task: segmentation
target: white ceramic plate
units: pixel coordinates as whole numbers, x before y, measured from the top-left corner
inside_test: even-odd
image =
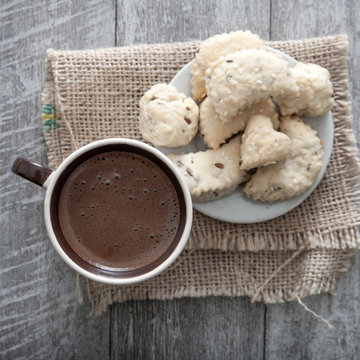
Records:
[[[324,144],[324,152],[323,165],[316,180],[308,190],[301,194],[293,198],[285,200],[272,202],[273,203],[250,200],[242,191],[240,187],[232,194],[213,201],[198,203],[194,202],[193,207],[200,212],[210,217],[224,221],[236,223],[252,223],[264,221],[280,216],[293,209],[308,197],[319,184],[326,170],[332,150],[334,129],[331,112],[316,118],[305,118],[305,121],[309,123],[313,129],[317,131]],[[187,96],[191,96],[191,87],[190,82],[192,61],[180,70],[170,83]],[[202,139],[198,134],[189,145],[182,147],[174,148],[158,147],[159,150],[166,154],[173,153],[205,151],[207,148]],[[296,62],[294,59],[285,54],[273,49],[269,50],[279,54],[293,66]]]

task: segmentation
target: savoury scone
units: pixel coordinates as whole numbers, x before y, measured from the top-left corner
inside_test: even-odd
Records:
[[[192,73],[191,82],[192,94],[194,99],[200,101],[206,95],[205,82],[205,73],[210,64],[221,56],[225,56],[238,50],[249,48],[265,48],[265,44],[263,40],[260,39],[258,35],[253,34],[249,31],[238,31],[214,36],[206,40],[201,44],[192,66],[191,75]]]
[[[225,123],[242,111],[255,103],[269,99],[271,97],[277,97],[285,93],[289,96],[298,96],[299,90],[294,80],[290,74],[290,64],[279,55],[265,50],[249,49],[233,53],[214,62],[206,71],[206,86],[207,94],[222,122]]]
[[[174,147],[186,145],[191,141],[198,131],[198,124],[199,110],[197,105],[191,98],[187,97],[183,94],[178,92],[174,86],[165,84],[158,84],[152,87],[144,95],[140,101],[140,106],[139,129],[144,139],[157,146],[163,146]]]
[[[298,114],[313,117],[319,116],[331,110],[334,104],[333,95],[333,89],[328,70],[318,65],[312,64],[297,63],[291,70],[291,75],[299,88],[299,95],[296,97],[291,96],[286,93],[275,99],[279,106],[280,111],[282,115]]]
[[[290,149],[290,138],[285,134],[274,130],[272,122],[269,117],[262,115],[253,115],[250,119],[247,124],[244,134],[242,136],[240,169],[249,170],[253,168],[269,165],[277,162],[285,158]]]
[[[222,124],[209,98],[206,98],[200,105],[199,128],[205,142],[209,148],[216,149],[229,138],[240,131],[244,130],[247,122],[252,115],[259,114],[265,115],[271,118],[274,128],[278,129],[280,125],[274,103],[270,100],[264,101],[253,105],[249,108],[240,113],[226,123]]]
[[[240,183],[244,182],[247,178],[247,173],[239,168],[240,153],[240,135],[216,150],[209,150],[195,153],[179,154],[173,154],[167,155],[183,175],[189,188],[191,194],[194,201],[206,201],[216,199],[224,195],[232,193]]]
[[[291,198],[303,192],[310,187],[315,180],[322,166],[323,150],[323,144],[315,131],[298,116],[289,116],[281,118],[281,131],[288,135],[291,141],[289,154],[285,159],[275,164],[260,168],[256,172],[244,187],[244,193],[248,196],[255,200],[268,201],[273,201]]]

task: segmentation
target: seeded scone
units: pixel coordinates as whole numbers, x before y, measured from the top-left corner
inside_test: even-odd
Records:
[[[275,164],[259,168],[244,187],[244,193],[249,197],[255,200],[268,201],[282,200],[293,197],[303,192],[310,187],[315,180],[322,166],[323,150],[323,144],[315,131],[298,116],[281,117],[281,131],[289,137],[291,142],[288,156],[283,160]]]
[[[168,156],[185,178],[187,184],[194,201],[207,201],[216,199],[233,192],[241,182],[247,181],[247,173],[239,168],[240,153],[240,134],[227,143],[217,150],[209,150],[195,153],[179,154],[172,154]]]
[[[262,115],[253,115],[250,119],[242,136],[240,169],[249,170],[254,168],[273,164],[285,158],[290,149],[290,138],[285,134],[274,130],[272,122],[269,117]]]
[[[290,115],[295,113],[301,115],[305,115],[311,117],[319,116],[326,113],[332,109],[334,102],[332,95],[333,93],[333,89],[328,70],[316,64],[311,64],[297,63],[294,67],[290,69],[291,75],[299,88],[299,94],[296,98],[285,93],[274,100],[278,103],[280,111],[282,115]]]
[[[196,134],[198,130],[198,124],[199,110],[197,105],[192,99],[177,91],[174,86],[165,84],[157,84],[150,88],[144,95],[140,101],[140,106],[139,129],[144,139],[157,146],[177,147],[189,144]]]
[[[206,40],[201,44],[192,66],[191,75],[192,73],[191,82],[192,94],[194,99],[200,101],[206,96],[205,81],[205,73],[210,64],[216,60],[221,56],[225,56],[236,51],[249,48],[255,48],[260,49],[265,47],[264,41],[260,39],[258,35],[253,34],[249,31],[238,31],[214,36]]]
[[[209,148],[216,149],[229,138],[240,131],[243,131],[250,117],[256,114],[262,114],[270,117],[275,129],[278,129],[280,125],[274,103],[270,100],[264,101],[253,105],[249,108],[240,113],[226,123],[222,124],[209,98],[206,98],[200,105],[199,129],[204,141]]]
[[[299,90],[294,80],[290,75],[290,65],[286,60],[282,59],[280,55],[264,50],[248,49],[233,53],[214,62],[206,71],[206,86],[207,94],[222,122],[226,123],[239,113],[254,104],[285,93],[289,96],[298,96]]]

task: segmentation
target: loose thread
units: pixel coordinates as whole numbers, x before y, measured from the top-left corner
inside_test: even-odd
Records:
[[[259,296],[261,292],[276,275],[286,266],[295,258],[301,253],[304,251],[305,247],[304,246],[300,246],[298,250],[291,255],[288,259],[273,272],[257,290],[255,294],[252,296],[251,301],[252,302],[256,301],[257,297]]]
[[[296,298],[298,302],[305,310],[311,314],[317,319],[323,322],[328,328],[332,329],[333,327],[326,319],[321,316],[317,314],[312,310],[310,309],[303,303],[298,295],[296,295]]]
[[[76,274],[76,285],[77,299],[79,303],[79,304],[83,304],[83,293],[81,288],[80,279],[80,275],[78,274]]]

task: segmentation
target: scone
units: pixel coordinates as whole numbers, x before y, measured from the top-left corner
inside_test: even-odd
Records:
[[[247,173],[239,168],[240,153],[240,134],[228,143],[216,150],[209,150],[195,153],[179,154],[173,154],[167,155],[183,175],[185,179],[191,194],[194,201],[206,201],[219,198],[224,195],[232,193],[240,183],[244,182],[247,178]]]
[[[286,93],[289,96],[298,96],[299,90],[294,80],[290,75],[290,64],[279,55],[265,50],[248,49],[236,52],[220,59],[214,62],[206,71],[206,86],[207,94],[222,122],[226,123],[240,112],[256,103],[269,99],[271,97],[276,97]]]
[[[248,120],[252,115],[259,114],[265,115],[271,118],[274,128],[278,129],[280,125],[274,103],[270,100],[264,101],[253,105],[249,108],[240,113],[226,123],[222,124],[209,98],[206,98],[200,105],[199,129],[207,146],[212,149],[216,149],[234,134],[244,130]]]
[[[332,96],[333,92],[332,84],[330,80],[330,75],[328,70],[318,65],[312,64],[297,63],[291,70],[291,75],[299,88],[299,94],[296,98],[285,93],[274,100],[279,104],[280,111],[282,115],[298,114],[313,117],[319,116],[326,113],[331,110],[334,104],[334,101]]]
[[[248,48],[265,48],[265,44],[263,40],[260,39],[258,35],[253,34],[249,31],[238,31],[214,36],[206,40],[201,44],[192,66],[191,75],[192,73],[191,82],[192,94],[194,99],[200,101],[206,96],[205,81],[205,73],[210,64],[216,60],[221,56],[225,56],[236,51]]]
[[[174,86],[165,84],[157,84],[150,88],[144,95],[140,101],[140,106],[139,129],[144,139],[150,142],[154,145],[159,146],[175,147],[187,145],[194,137],[198,130],[198,124],[199,110],[197,105],[191,98],[187,97],[183,94],[178,92]]]
[[[269,117],[262,115],[253,115],[250,119],[242,136],[240,169],[249,170],[254,168],[273,164],[285,158],[290,149],[290,140],[287,135],[274,130],[272,122]]]
[[[302,193],[312,185],[316,178],[322,166],[323,150],[323,144],[315,132],[309,125],[304,123],[300,117],[296,116],[288,116],[281,118],[281,131],[290,137],[291,142],[289,154],[285,159],[275,164],[260,168],[256,172],[244,187],[244,193],[249,197],[255,200],[268,201],[280,200],[290,198]]]

